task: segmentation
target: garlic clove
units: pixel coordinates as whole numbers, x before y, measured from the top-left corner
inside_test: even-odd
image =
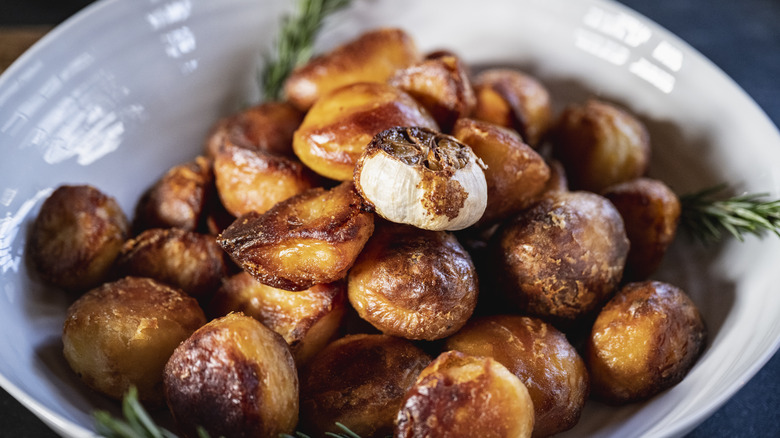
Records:
[[[423,229],[439,231],[464,229],[477,222],[484,213],[487,202],[487,186],[483,170],[485,166],[469,147],[453,137],[426,128],[414,127],[396,127],[381,132],[375,136],[358,161],[353,175],[356,189],[381,217],[393,222],[412,225]]]

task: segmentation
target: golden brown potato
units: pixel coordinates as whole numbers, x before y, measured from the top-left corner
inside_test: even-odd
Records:
[[[319,188],[310,190],[276,205],[264,215],[250,213],[238,219],[218,237],[218,242],[241,267],[262,283],[285,290],[296,291],[307,289],[315,284],[328,283],[343,279],[374,230],[374,215],[366,210],[364,202],[356,192],[351,182],[346,182],[329,190]]]
[[[482,226],[500,221],[535,202],[550,178],[550,170],[542,157],[522,140],[515,132],[491,123],[472,119],[465,118],[457,121],[453,130],[453,136],[471,147],[474,152],[487,166],[484,172],[487,184],[488,194],[487,206],[483,215],[477,225]]]
[[[269,101],[251,107],[225,118],[221,119],[212,129],[206,140],[206,152],[209,157],[214,158],[222,146],[227,138],[231,143],[244,148],[284,156],[293,156],[292,147],[292,137],[294,132],[300,124],[303,118],[303,113],[287,102]]]
[[[610,403],[623,404],[646,399],[680,382],[693,366],[705,347],[706,337],[706,328],[699,312],[695,305],[682,290],[670,284],[654,281],[627,284],[605,306],[597,317],[587,343],[585,356],[590,373],[594,395]]]
[[[451,351],[442,354],[421,372],[415,384],[406,394],[397,417],[394,436],[400,438],[432,437],[465,438],[475,437],[518,438],[531,436],[534,423],[533,404],[525,385],[500,363],[490,358],[467,355],[456,351]]]
[[[495,277],[502,293],[523,311],[550,321],[563,328],[592,313],[608,299],[620,282],[629,246],[621,217],[613,205],[600,195],[584,192],[563,192],[548,196],[503,224],[496,233],[490,244],[491,256],[496,270]]]
[[[474,78],[473,83],[477,101],[472,117],[516,130],[527,144],[536,148],[550,127],[551,121],[551,103],[549,93],[545,87],[534,77],[516,70],[496,68],[483,71]]]
[[[644,280],[657,270],[662,261],[668,247],[674,239],[679,221],[681,210],[680,201],[676,194],[661,181],[648,178],[640,178],[608,187],[603,195],[613,203],[622,216],[630,246],[623,280]]]
[[[552,159],[547,162],[548,167],[550,170],[550,176],[544,189],[539,197],[545,197],[552,194],[562,192],[568,192],[568,181],[565,170],[562,165],[558,160]]]
[[[206,323],[206,319],[196,300],[177,290],[147,278],[126,277],[115,282],[105,284],[86,293],[68,308],[62,336],[64,355],[70,366],[87,385],[115,399],[121,399],[131,386],[137,387],[140,399],[152,405],[163,405],[162,373],[164,365],[177,346],[198,328]]]
[[[88,185],[69,186],[65,185],[57,188],[44,202],[33,224],[28,241],[28,252],[39,274],[47,282],[70,291],[83,291],[101,283],[106,279],[113,263],[129,233],[129,222],[115,199]]]
[[[319,174],[331,179],[343,181],[351,180],[356,162],[372,138],[381,131],[398,126],[417,126],[438,130],[438,125],[425,109],[410,96],[401,90],[386,84],[362,82],[349,85],[336,89],[320,98],[307,114],[298,130],[294,133],[293,148],[295,153],[303,163]]]
[[[214,161],[214,173],[217,192],[224,208],[232,215],[236,217],[253,211],[262,214],[278,203],[317,185],[317,177],[296,158],[275,154],[261,150],[254,150],[239,146],[226,137],[222,146],[217,152]]]
[[[359,435],[381,437],[391,435],[394,419],[406,390],[413,385],[418,374],[432,360],[428,355],[408,341],[390,336],[375,334],[358,334],[339,339],[330,344],[312,360],[310,367],[301,374],[301,428],[319,437],[326,432],[339,432],[334,422],[340,422]]]
[[[377,230],[360,255],[348,275],[348,293],[349,301],[361,317],[386,334],[417,340],[433,340],[443,338],[455,332],[464,325],[473,312],[477,301],[478,287],[475,269],[469,255],[452,234],[445,232],[428,231],[409,226],[388,223]]]
[[[446,350],[456,350],[469,355],[490,357],[502,364],[525,384],[532,400],[535,416],[533,436],[538,438],[553,435],[574,427],[579,420],[589,392],[589,378],[585,363],[563,333],[538,318],[512,315],[495,315],[472,320],[460,331],[445,341]]]
[[[219,288],[222,278],[228,275],[224,255],[214,236],[174,228],[158,229],[149,229],[125,243],[117,260],[117,269],[124,275],[148,277],[180,289],[198,299],[208,298]]]
[[[313,59],[291,73],[284,85],[284,92],[289,101],[302,110],[308,110],[322,96],[342,86],[358,82],[371,82],[384,83],[396,70],[401,69],[420,61],[421,57],[412,39],[401,29],[385,28],[366,32],[357,38]]]
[[[405,91],[423,105],[434,118],[443,132],[450,132],[457,118],[468,116],[473,110],[476,104],[476,98],[464,65],[457,57],[445,54],[430,58],[396,72],[389,80],[390,84]]]
[[[197,437],[195,426],[202,426],[212,437],[276,437],[282,433],[291,433],[297,424],[299,387],[295,365],[287,344],[282,337],[251,317],[238,313],[233,313],[221,318],[214,319],[199,329],[176,348],[164,368],[164,384],[166,400],[180,431],[187,437]]]
[[[152,228],[178,228],[197,232],[203,220],[203,214],[210,196],[213,189],[213,176],[211,163],[206,157],[198,156],[192,161],[175,166],[168,170],[142,197],[136,206],[133,227],[136,233]]]
[[[608,186],[644,176],[649,164],[651,151],[648,132],[642,122],[625,110],[613,104],[591,99],[583,105],[569,105],[561,114],[552,133],[553,154],[563,164],[573,190],[587,190],[599,193]]]
[[[209,305],[210,313],[215,316],[223,316],[231,312],[240,312],[259,320],[267,327],[282,335],[287,342],[298,366],[304,365],[332,339],[339,329],[346,310],[346,286],[344,282],[316,285],[304,291],[294,292],[274,288],[258,282],[248,272],[241,272],[225,280]]]

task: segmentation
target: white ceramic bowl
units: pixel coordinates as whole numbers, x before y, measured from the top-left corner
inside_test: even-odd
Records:
[[[277,29],[278,19],[291,2],[254,0],[105,0],[90,7],[50,33],[0,77],[0,348],[0,384],[63,436],[91,436],[91,411],[116,405],[84,388],[61,357],[61,326],[69,298],[41,284],[29,268],[24,254],[25,236],[42,200],[60,183],[89,183],[116,197],[129,214],[141,192],[167,168],[200,152],[204,135],[214,120],[256,99],[255,64]],[[681,194],[726,181],[745,190],[778,193],[780,186],[780,135],[760,109],[724,74],[678,38],[622,6],[603,0],[482,0],[478,6],[470,0],[356,0],[353,8],[330,21],[317,49],[324,49],[377,25],[401,26],[412,34],[423,51],[449,47],[474,67],[513,66],[537,75],[551,90],[557,107],[595,95],[629,107],[650,127],[654,150],[651,173]],[[682,286],[702,309],[711,333],[707,351],[682,383],[647,402],[618,409],[589,402],[577,427],[563,436],[676,436],[693,428],[736,392],[776,351],[780,337],[780,300],[774,299],[780,275],[775,263],[780,255],[780,240],[748,238],[744,243],[733,242],[705,249],[678,239],[656,278]]]

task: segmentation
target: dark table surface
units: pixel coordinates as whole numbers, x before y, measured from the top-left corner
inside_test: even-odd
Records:
[[[715,63],[740,85],[764,110],[776,125],[780,125],[780,0],[621,0],[625,4],[658,23],[683,39]],[[727,403],[688,436],[693,437],[780,437],[780,353],[776,355]],[[0,26],[33,25],[56,25],[89,4],[89,0],[0,0]],[[0,390],[0,436],[17,437],[52,437],[57,435],[4,391]]]

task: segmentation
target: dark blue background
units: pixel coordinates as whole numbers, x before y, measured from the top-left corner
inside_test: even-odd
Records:
[[[764,110],[776,125],[780,125],[780,0],[622,0],[623,3],[663,26],[686,41],[715,63],[740,85]],[[716,413],[688,436],[697,438],[710,437],[780,437],[780,354],[776,354],[753,379]],[[90,3],[86,0],[0,0],[0,25],[24,25],[57,24]],[[0,436],[17,437],[52,437],[56,435],[4,391],[0,390]]]

